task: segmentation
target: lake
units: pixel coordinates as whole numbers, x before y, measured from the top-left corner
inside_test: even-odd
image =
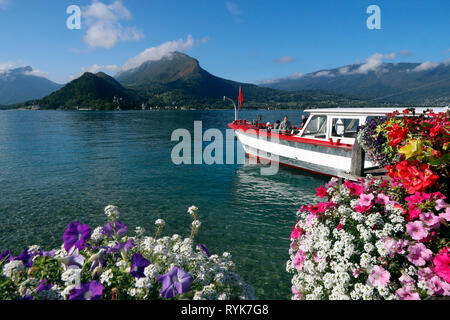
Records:
[[[234,117],[234,110],[180,111],[66,112],[62,111],[0,111],[0,252],[11,248],[16,255],[27,246],[38,244],[48,250],[60,245],[63,233],[68,223],[75,220],[88,224],[93,228],[105,223],[104,206],[111,204],[118,206],[121,213],[121,221],[129,226],[130,234],[136,226],[143,226],[149,235],[153,235],[155,219],[161,218],[166,221],[165,235],[176,233],[189,236],[191,219],[186,209],[193,204],[198,207],[202,224],[197,241],[206,245],[211,253],[230,252],[241,276],[255,288],[257,297],[261,299],[290,299],[290,276],[285,270],[290,241],[289,236],[296,219],[296,213],[301,205],[311,203],[315,197],[315,188],[327,182],[324,178],[282,167],[276,176],[264,176],[260,175],[260,165],[251,164],[213,165],[174,165],[171,160],[171,150],[179,142],[170,140],[173,130],[184,127],[193,133],[193,121],[202,121],[203,129],[217,128],[224,132]],[[261,113],[265,122],[279,120],[286,114],[294,125],[300,123],[301,111],[244,110],[240,114],[240,118],[255,119]],[[242,148],[237,141],[236,148]]]

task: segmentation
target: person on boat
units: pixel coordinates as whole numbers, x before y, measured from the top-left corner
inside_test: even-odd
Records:
[[[273,129],[276,130],[278,130],[280,127],[280,120],[277,120],[274,125]]]
[[[307,121],[307,117],[304,115],[302,115],[301,120],[302,124],[301,125],[302,129],[304,127]]]
[[[262,115],[258,115],[257,119],[252,121],[253,126],[254,125],[257,125],[262,122]]]
[[[291,124],[290,121],[289,121],[287,116],[285,116],[283,121],[280,124],[280,125],[279,129],[283,131],[287,131],[289,130],[290,132],[291,128]]]

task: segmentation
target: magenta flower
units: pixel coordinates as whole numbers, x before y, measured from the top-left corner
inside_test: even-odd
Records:
[[[98,300],[102,297],[102,293],[104,289],[103,285],[98,282],[94,280],[89,283],[83,284],[82,284],[77,288],[73,289],[70,293],[69,300]]]
[[[420,300],[420,297],[418,293],[417,292],[413,292],[411,287],[406,286],[406,287],[401,288],[396,291],[397,296],[402,300]]]
[[[435,265],[434,270],[435,273],[442,278],[447,282],[450,283],[450,255],[447,247],[445,247],[440,253],[436,255],[433,261],[434,265]]]
[[[417,244],[409,247],[408,250],[410,253],[407,258],[412,263],[416,266],[424,266],[428,260],[432,259],[432,251],[426,248],[426,247],[423,243],[419,243]]]
[[[323,186],[319,186],[321,187],[317,188],[316,195],[318,197],[325,198],[323,197],[327,196],[327,188],[326,190]]]
[[[407,231],[409,235],[410,235],[412,239],[419,241],[428,236],[428,231],[424,226],[424,224],[420,221],[415,221],[413,222],[409,222],[406,226]]]
[[[376,287],[385,287],[389,282],[390,277],[390,273],[380,266],[374,266],[371,271],[369,275],[369,279],[370,283]]]
[[[64,247],[67,252],[74,246],[80,250],[84,250],[86,241],[90,239],[91,233],[91,229],[87,224],[83,226],[80,222],[76,221],[69,224],[63,236],[64,243]]]
[[[158,282],[162,283],[161,296],[170,299],[174,297],[177,293],[181,295],[182,294],[189,291],[191,287],[193,280],[192,276],[186,272],[182,269],[177,267],[173,267],[169,272],[161,276],[158,276]]]

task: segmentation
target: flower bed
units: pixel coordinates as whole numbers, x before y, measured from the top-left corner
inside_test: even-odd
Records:
[[[339,185],[336,179],[331,180],[326,186],[318,188],[318,194],[329,199],[316,205],[303,206],[298,213],[299,220],[291,235],[290,259],[287,264],[287,271],[294,274],[292,281],[293,299],[417,299],[432,296],[450,296],[450,275],[449,234],[450,206],[444,202],[445,196],[439,192],[429,193],[417,193],[409,197],[402,186],[383,179],[374,179],[369,177],[356,183],[349,182]]]
[[[369,176],[356,182],[345,181],[340,186],[335,178],[323,187],[318,187],[316,195],[327,200],[314,205],[303,206],[297,214],[299,219],[291,234],[290,259],[287,263],[287,271],[293,274],[292,283],[292,299],[423,299],[432,296],[450,296],[450,233],[448,225],[450,218],[450,207],[446,201],[448,194],[448,154],[450,121],[445,113],[435,114],[431,112],[422,116],[410,116],[406,110],[406,117],[399,118],[396,112],[384,120],[375,120],[363,126],[359,139],[371,158],[382,165],[388,164],[389,178],[375,179]]]
[[[128,227],[120,222],[118,209],[114,206],[109,206],[104,209],[108,219],[108,223],[91,231],[90,227],[79,222],[73,222],[69,224],[63,236],[64,244],[58,249],[46,252],[36,246],[25,249],[19,256],[14,257],[8,249],[0,255],[0,300],[13,299],[41,299],[96,300],[100,299],[125,300],[192,299],[196,300],[209,299],[254,299],[253,289],[242,281],[241,277],[234,271],[235,267],[230,254],[226,252],[221,256],[211,255],[203,244],[194,245],[195,236],[201,224],[196,206],[190,207],[188,211],[193,218],[190,238],[183,238],[178,235],[159,237],[165,224],[161,218],[155,222],[156,228],[154,237],[144,236],[144,229],[137,227],[135,236],[128,236]]]
[[[400,180],[411,194],[423,191],[432,186],[437,182],[444,194],[448,195],[449,187],[448,183],[450,175],[448,163],[450,159],[449,149],[450,145],[450,119],[447,113],[435,113],[430,110],[418,116],[414,115],[414,109],[407,109],[401,118],[398,112],[388,114],[386,119],[373,119],[361,127],[358,136],[358,140],[365,151],[368,159],[381,166],[387,168],[391,177]]]

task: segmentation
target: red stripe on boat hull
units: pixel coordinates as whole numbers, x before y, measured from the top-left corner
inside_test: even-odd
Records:
[[[283,140],[290,141],[307,144],[332,148],[348,150],[352,150],[353,145],[347,144],[340,144],[338,145],[334,143],[326,141],[321,141],[307,138],[295,137],[282,134],[274,134],[274,136],[278,136],[279,140]],[[250,133],[259,136],[259,135],[268,137],[272,137],[272,133],[265,131],[261,131],[256,128],[252,128],[246,125],[237,125],[233,123],[228,125],[231,129],[239,131],[246,133]],[[249,132],[249,130],[253,130]]]

